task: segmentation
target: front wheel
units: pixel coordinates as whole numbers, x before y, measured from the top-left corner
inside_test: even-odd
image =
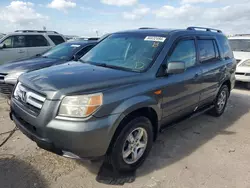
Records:
[[[122,126],[124,127],[120,133],[112,144],[109,151],[107,155],[110,162],[115,170],[122,172],[134,171],[143,163],[152,147],[153,141],[153,130],[151,122],[148,118],[142,116],[131,119],[128,123],[126,123]]]
[[[217,117],[221,116],[224,112],[227,105],[229,94],[229,88],[225,85],[223,85],[219,91],[219,92],[214,102],[214,107],[215,108],[211,109],[210,114],[216,117]]]

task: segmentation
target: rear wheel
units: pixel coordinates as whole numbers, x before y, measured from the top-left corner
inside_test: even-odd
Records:
[[[223,85],[219,91],[219,92],[214,102],[214,107],[215,108],[211,109],[210,114],[216,117],[217,117],[221,116],[224,112],[226,107],[229,95],[229,90],[228,86],[224,85]]]
[[[148,118],[140,116],[142,117],[137,117],[132,119],[127,123],[122,126],[124,127],[110,147],[110,151],[107,154],[109,161],[115,170],[122,172],[134,171],[143,163],[152,147],[153,139],[153,130],[151,122]]]

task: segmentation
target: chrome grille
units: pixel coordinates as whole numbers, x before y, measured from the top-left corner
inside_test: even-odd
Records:
[[[41,95],[34,92],[23,85],[19,82],[16,87],[15,92],[14,90],[14,95],[15,99],[22,103],[25,106],[30,110],[38,114],[42,108],[43,105],[46,99],[43,95],[42,97]]]

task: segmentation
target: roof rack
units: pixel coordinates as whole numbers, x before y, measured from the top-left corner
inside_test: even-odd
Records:
[[[222,33],[222,31],[217,29],[210,28],[200,27],[188,27],[187,30],[203,30],[211,32],[214,31],[220,33]]]
[[[55,31],[51,31],[39,30],[16,30],[15,32],[29,33],[33,33],[31,32],[38,33],[52,33],[57,34],[59,33]]]
[[[141,27],[141,28],[138,29],[157,29],[157,28],[145,27]]]

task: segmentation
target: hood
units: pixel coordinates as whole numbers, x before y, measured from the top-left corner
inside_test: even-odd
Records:
[[[94,92],[99,92],[112,87],[131,83],[136,82],[142,78],[141,73],[123,71],[104,67],[97,66],[85,63],[75,62],[70,62],[64,64],[52,67],[47,68],[22,75],[19,79],[21,83],[28,86],[32,89],[46,95],[48,99],[52,99],[54,100],[61,99],[64,95],[89,93]]]
[[[0,73],[8,74],[16,72],[21,72],[19,71],[26,72],[27,72],[43,68],[51,66],[60,62],[61,63],[65,62],[65,60],[55,59],[46,58],[38,57],[40,58],[36,58],[20,61],[11,63],[7,63],[0,66]]]
[[[234,53],[234,55],[235,59],[240,60],[245,60],[250,59],[250,52],[245,52],[237,51],[232,52]]]

